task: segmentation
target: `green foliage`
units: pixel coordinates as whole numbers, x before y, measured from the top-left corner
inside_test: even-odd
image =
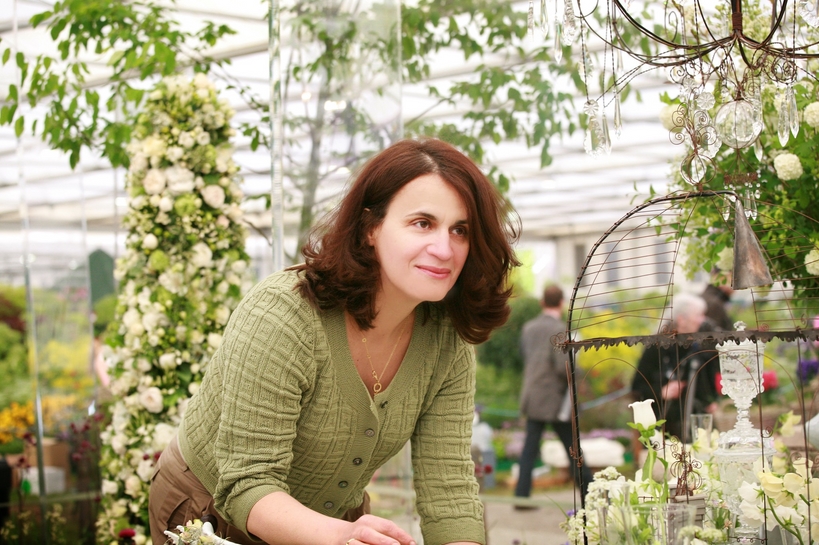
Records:
[[[539,314],[541,310],[539,302],[536,298],[526,295],[514,297],[510,301],[511,315],[503,326],[495,330],[487,341],[476,347],[478,361],[482,364],[493,367],[498,370],[509,370],[519,373],[523,371],[523,363],[519,350],[519,344],[521,331],[524,324]]]
[[[117,304],[117,294],[110,294],[97,301],[94,305],[94,336],[99,337],[103,333],[114,318]]]
[[[484,364],[479,364],[477,368],[475,405],[484,409],[481,413],[481,420],[487,422],[495,429],[499,429],[507,421],[517,419],[517,414],[519,407],[519,399],[522,382],[522,373],[513,369],[500,369],[492,365]]]
[[[777,132],[782,98],[780,91],[771,86],[763,88],[761,95],[763,117],[765,124],[755,147],[736,150],[723,145],[715,157],[707,175],[706,190],[735,190],[743,200],[746,210],[755,211],[757,218],[750,223],[766,255],[774,280],[787,280],[793,288],[793,304],[808,316],[817,312],[817,294],[819,290],[819,276],[808,270],[805,257],[813,250],[819,251],[819,162],[815,149],[819,148],[819,118],[805,114],[797,136],[790,135],[785,146],[781,146]],[[683,216],[688,218],[687,224],[682,226],[677,237],[694,236],[696,243],[686,245],[685,271],[691,276],[699,271],[710,271],[720,259],[720,252],[733,246],[733,219],[727,222],[723,216],[726,204],[723,199],[712,199],[706,202],[701,199],[683,203]],[[819,108],[817,90],[813,82],[807,78],[794,85],[797,108],[803,114],[812,103],[811,108]],[[797,176],[799,170],[778,172],[774,160],[786,154],[796,157],[803,173]],[[671,190],[688,190],[693,189],[677,174],[671,183]],[[758,176],[758,180],[747,185],[739,179],[743,176]],[[710,113],[712,120],[723,101],[718,99]],[[714,96],[720,96],[717,89]],[[673,102],[666,96],[666,102]]]
[[[0,124],[13,125],[19,137],[27,126],[53,148],[67,153],[72,168],[78,164],[83,149],[97,151],[114,166],[128,166],[125,145],[130,141],[134,115],[145,92],[134,84],[153,77],[174,74],[184,65],[190,65],[197,71],[207,71],[218,62],[202,54],[204,49],[213,45],[224,36],[235,33],[229,27],[208,22],[196,31],[181,31],[173,11],[151,1],[122,2],[115,0],[65,0],[31,18],[32,27],[45,26],[60,53],[57,58],[42,54],[31,59],[18,52],[14,59],[21,73],[19,81],[10,85],[7,100],[0,113]],[[90,70],[83,58],[90,56],[106,59],[111,93],[104,102],[89,80]],[[26,118],[19,106],[26,103],[31,106],[44,105],[47,110],[40,126]],[[10,58],[12,48],[10,44],[2,52],[4,63]]]

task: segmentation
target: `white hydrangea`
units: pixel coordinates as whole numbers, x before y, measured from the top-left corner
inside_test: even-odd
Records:
[[[786,181],[795,180],[802,176],[804,172],[800,160],[795,154],[785,152],[779,155],[774,160],[774,167],[777,175],[781,180]]]
[[[720,270],[725,271],[729,271],[733,270],[734,255],[733,248],[727,247],[718,252],[716,265]]]
[[[819,276],[819,248],[814,247],[806,256],[804,262],[808,273],[814,276]]]
[[[164,369],[172,369],[177,367],[176,359],[176,355],[173,353],[164,353],[159,358],[159,366]]]
[[[803,112],[804,120],[807,124],[813,128],[819,128],[819,102],[813,102],[806,107]]]
[[[195,140],[191,133],[187,132],[181,132],[178,137],[177,140],[180,146],[184,148],[189,149],[193,147],[195,143]]]

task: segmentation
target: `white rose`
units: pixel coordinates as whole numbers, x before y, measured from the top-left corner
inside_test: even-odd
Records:
[[[166,423],[160,423],[155,426],[152,444],[152,448],[157,452],[164,451],[176,433],[176,428]]]
[[[218,333],[209,333],[207,336],[207,341],[208,345],[214,349],[218,349],[222,342],[222,335]]]
[[[166,156],[168,160],[174,163],[178,162],[184,155],[184,149],[178,146],[169,146],[166,152]]]
[[[139,497],[142,485],[142,481],[140,479],[137,475],[130,475],[125,481],[125,493],[133,497]]]
[[[223,215],[219,215],[217,219],[216,220],[216,225],[221,228],[225,229],[229,227],[230,223],[230,222],[227,217]]]
[[[145,373],[151,370],[152,366],[150,362],[146,359],[145,358],[141,358],[137,360],[137,370],[143,373]]]
[[[117,454],[122,455],[126,452],[126,450],[128,443],[128,438],[124,434],[118,433],[111,440],[110,446]]]
[[[237,260],[231,264],[231,270],[237,274],[241,275],[246,271],[247,267],[247,262],[243,260]]]
[[[635,402],[628,405],[633,411],[633,422],[636,424],[641,425],[645,428],[650,428],[656,424],[656,416],[651,406],[654,400],[652,399],[648,399],[644,401]]]
[[[201,331],[195,330],[191,332],[190,339],[190,343],[197,345],[201,344],[206,340],[204,335]]]
[[[150,387],[139,394],[139,402],[148,412],[155,413],[161,412],[163,408],[163,397],[161,391],[156,387]]]
[[[148,167],[148,160],[147,156],[142,153],[137,153],[131,157],[129,168],[129,172],[133,173],[145,171]]]
[[[181,132],[177,139],[180,146],[187,149],[191,148],[195,144],[195,140],[193,136],[188,132]]]
[[[224,173],[228,171],[230,166],[232,157],[233,151],[232,147],[228,146],[221,147],[217,150],[216,163],[216,168],[217,172]]]
[[[154,331],[160,324],[164,322],[165,315],[155,311],[151,311],[144,314],[142,318],[142,324],[146,331],[150,333]]]
[[[216,322],[220,325],[224,325],[227,323],[230,316],[230,311],[226,306],[221,306],[216,309],[215,314],[215,318]]]
[[[145,331],[144,327],[141,323],[137,322],[132,324],[131,326],[127,328],[127,334],[128,334],[134,337],[138,337],[142,335]]]
[[[209,133],[203,131],[197,135],[195,139],[197,144],[201,145],[202,146],[208,145],[210,142],[210,137]]]
[[[170,222],[170,217],[167,213],[163,212],[159,212],[155,218],[155,223],[162,225],[168,225]]]
[[[213,208],[219,209],[225,202],[225,192],[219,185],[209,185],[202,188],[201,193],[204,202]]]
[[[124,313],[122,317],[122,321],[126,328],[132,325],[141,321],[141,316],[138,310],[131,308]]]
[[[175,368],[177,366],[176,361],[176,355],[172,353],[165,353],[159,357],[159,366],[162,368],[167,370]]]
[[[145,205],[147,201],[145,195],[140,195],[130,200],[130,207],[135,210],[141,210]]]
[[[786,181],[795,180],[802,176],[804,172],[800,160],[795,154],[785,152],[779,155],[774,160],[774,167],[777,175],[781,180]]]
[[[146,192],[150,195],[160,194],[165,188],[166,184],[166,177],[161,170],[152,168],[147,173],[143,181],[143,185]]]
[[[165,196],[160,199],[158,203],[158,207],[161,212],[170,212],[173,208],[173,199],[167,196]]]
[[[154,194],[153,196],[152,194],[149,200],[150,204],[154,207],[158,207],[162,199],[162,196],[158,194]]]
[[[141,460],[136,470],[137,474],[141,480],[146,482],[149,481],[154,472],[154,462],[152,457],[148,457],[150,458]]]
[[[212,252],[206,243],[200,242],[192,247],[191,263],[197,268],[204,267],[210,267],[212,264]]]
[[[167,179],[168,187],[171,193],[176,195],[192,191],[194,188],[194,173],[189,169],[178,167],[172,167],[165,170],[165,175]]]
[[[232,203],[227,207],[226,214],[231,220],[236,221],[240,220],[243,216],[243,212],[237,203]]]
[[[101,491],[103,495],[114,495],[118,493],[118,484],[114,481],[103,479],[102,485],[102,489]]]
[[[166,148],[166,144],[164,140],[159,137],[154,135],[149,135],[142,143],[142,150],[145,155],[152,158],[155,157],[160,158],[164,155]]]
[[[188,387],[188,391],[191,396],[195,395],[198,391],[200,386],[200,384],[196,382],[191,382]]]
[[[806,107],[803,113],[804,117],[804,121],[813,128],[819,128],[819,102],[813,102]]]
[[[192,83],[198,89],[214,89],[214,86],[205,73],[199,72],[194,76]]]
[[[156,89],[149,94],[149,99],[152,100],[156,101],[161,99],[163,94],[161,89]]]
[[[142,242],[142,247],[149,250],[155,249],[158,245],[158,239],[154,234],[150,233],[145,236]]]

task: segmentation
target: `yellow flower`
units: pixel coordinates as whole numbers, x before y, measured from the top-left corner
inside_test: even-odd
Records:
[[[779,432],[782,437],[788,437],[793,436],[796,430],[795,426],[801,422],[801,417],[793,414],[793,411],[790,411],[781,417],[780,416],[781,422]]]

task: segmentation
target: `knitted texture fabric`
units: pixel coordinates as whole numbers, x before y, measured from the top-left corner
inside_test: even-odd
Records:
[[[283,270],[262,281],[246,296],[229,321],[223,342],[210,363],[199,392],[190,400],[179,434],[180,449],[189,467],[214,496],[215,506],[228,522],[245,531],[248,513],[259,499],[276,491],[285,491],[310,509],[337,518],[362,502],[364,490],[376,470],[411,441],[415,491],[425,544],[435,545],[458,541],[485,542],[482,508],[470,453],[475,373],[474,352],[439,310],[431,306],[427,318],[419,307],[409,347],[399,370],[390,385],[373,400],[358,373],[348,347],[343,311],[317,311],[293,289],[298,273]]]

